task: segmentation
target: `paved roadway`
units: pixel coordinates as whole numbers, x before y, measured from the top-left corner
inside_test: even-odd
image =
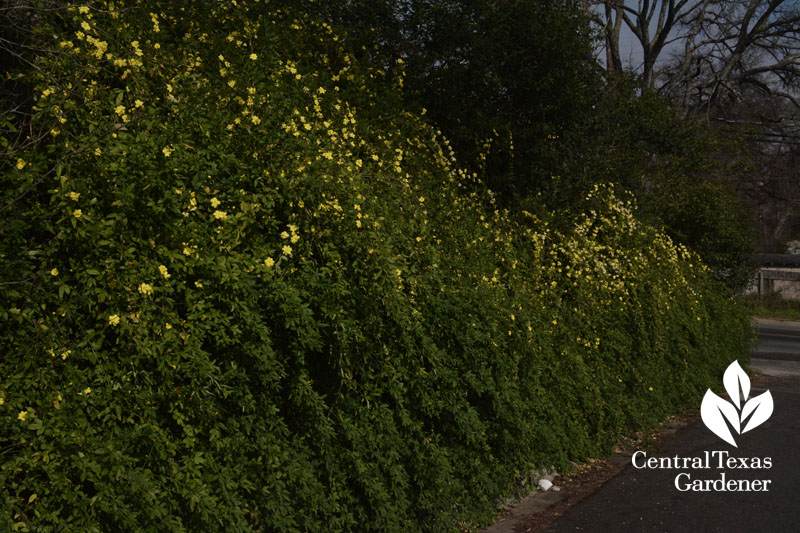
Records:
[[[759,329],[758,344],[752,355],[751,367],[756,370],[766,375],[776,377],[800,377],[800,323],[766,319],[757,319]]]
[[[705,469],[663,469],[635,468],[630,464],[617,476],[592,495],[580,502],[548,527],[545,531],[596,531],[600,532],[643,531],[685,532],[708,531],[732,532],[747,531],[781,532],[800,531],[800,380],[800,324],[769,320],[759,320],[760,332],[758,345],[753,355],[752,367],[768,376],[766,380],[754,383],[750,398],[768,389],[774,400],[774,412],[766,422],[749,432],[736,436],[738,448],[731,446],[718,438],[699,420],[682,429],[676,437],[666,442],[657,457],[703,457],[706,452],[722,451],[746,461],[771,459],[772,468],[752,469],[713,468]],[[676,475],[687,471],[693,479],[719,479],[724,472],[727,479],[770,479],[769,491],[731,492],[705,492],[679,491],[675,485]]]

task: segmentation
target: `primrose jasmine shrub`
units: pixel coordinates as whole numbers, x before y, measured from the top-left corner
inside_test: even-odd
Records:
[[[44,13],[34,36],[43,44],[34,68],[19,73],[35,98],[29,123],[16,125],[35,142],[4,128],[0,168],[3,239],[0,243],[0,446],[1,528],[19,531],[451,531],[475,528],[491,519],[496,497],[530,489],[534,470],[603,454],[621,437],[697,400],[732,357],[746,358],[750,340],[747,318],[727,299],[694,255],[636,219],[635,204],[609,185],[587,191],[585,214],[570,218],[509,212],[499,208],[477,178],[459,167],[445,138],[399,104],[400,78],[360,66],[328,24],[257,0],[206,2],[114,1],[78,5]]]

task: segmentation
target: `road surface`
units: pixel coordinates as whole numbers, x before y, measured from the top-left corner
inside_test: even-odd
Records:
[[[759,331],[758,344],[752,355],[751,367],[761,373],[773,377],[800,377],[800,323],[768,319],[757,319]]]
[[[751,431],[736,435],[736,448],[721,440],[698,419],[681,430],[658,450],[638,450],[637,464],[628,463],[619,474],[553,521],[542,520],[544,510],[562,497],[564,493],[538,493],[527,499],[527,507],[511,519],[496,523],[486,531],[496,533],[535,531],[560,532],[624,532],[628,531],[681,532],[800,531],[800,452],[800,356],[800,323],[758,318],[759,338],[752,355],[751,368],[767,376],[752,383],[750,398],[769,390],[774,402],[774,411],[766,421]],[[748,486],[762,490],[687,490],[689,480],[707,488],[724,477],[740,488]],[[656,461],[662,458],[673,460],[673,466],[651,468],[641,466],[646,463],[642,453]],[[723,456],[731,461],[723,465],[704,459]],[[674,465],[685,458],[698,461],[695,466]]]

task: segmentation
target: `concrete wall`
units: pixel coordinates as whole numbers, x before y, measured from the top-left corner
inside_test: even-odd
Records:
[[[752,281],[745,294],[753,294],[777,292],[784,298],[792,300],[796,300],[800,301],[800,268],[786,267],[761,267]],[[775,278],[797,278],[795,279],[773,279]]]

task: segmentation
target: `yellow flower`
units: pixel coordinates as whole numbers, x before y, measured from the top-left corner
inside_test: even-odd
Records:
[[[74,192],[68,192],[70,193],[66,193],[66,196],[71,199],[71,200],[76,201],[79,199],[80,195],[80,193]]]
[[[195,282],[195,286],[202,289],[203,285],[202,281],[198,281],[200,280],[196,281]]]
[[[235,86],[236,82],[235,80],[231,80],[228,82],[228,86],[232,88]]]
[[[75,218],[79,218],[82,216],[82,212],[81,209],[77,209],[73,211],[73,215]]]
[[[184,247],[183,252],[183,254],[188,256],[192,254],[193,252],[193,250],[187,246],[188,247]]]
[[[144,102],[142,100],[138,99],[136,100],[135,101],[135,107],[138,108],[142,107],[144,104]]]
[[[91,26],[85,21],[84,20],[81,24],[81,26],[85,31],[89,31],[91,30]]]
[[[171,154],[173,150],[169,147],[164,147],[162,150],[162,152],[165,157],[169,157]]]
[[[59,272],[57,268],[53,268],[50,272],[51,275],[54,276],[58,276]]]
[[[26,411],[20,411],[18,415],[18,419],[22,421],[23,421],[26,419],[28,412]]]
[[[22,159],[18,159],[16,164],[16,168],[19,170],[21,170],[28,164]]]
[[[291,256],[292,254],[292,250],[291,246],[286,245],[282,247],[282,251],[284,255]]]
[[[270,257],[265,260],[265,266],[269,268],[270,268],[275,265],[275,261]]]
[[[215,197],[210,200],[211,205],[215,208],[219,206],[221,202]]]
[[[152,286],[146,283],[141,283],[139,287],[138,286],[138,290],[141,294],[148,295],[153,294],[153,290]]]
[[[66,350],[62,352],[61,356],[62,360],[66,360],[67,357],[71,354],[71,350]]]
[[[85,388],[87,389],[84,389],[83,393],[87,395],[91,393],[92,391],[93,390],[89,387]]]
[[[258,59],[258,58],[257,54],[253,53],[251,53],[249,57],[250,59],[254,61]]]
[[[213,214],[214,218],[215,218],[219,220],[226,220],[227,216],[226,212],[218,210],[216,210]]]
[[[118,315],[114,314],[115,315],[111,315],[108,317],[108,321],[109,325],[114,326],[118,325],[120,321],[120,317]]]
[[[158,268],[162,276],[166,279],[170,278],[170,275],[166,266],[162,265],[161,264]]]
[[[165,323],[165,329],[170,330],[168,329],[172,329],[172,325],[169,323]]]
[[[260,124],[261,123],[261,119],[258,116],[254,115],[251,118],[251,122],[256,125]]]
[[[288,232],[284,231],[280,235],[282,239],[288,239],[290,236]]]
[[[115,107],[115,112],[119,115],[123,115],[125,112],[125,107],[121,105],[119,105]]]
[[[79,9],[79,13],[81,14],[85,14],[89,12],[89,8],[86,6],[80,6]]]
[[[4,403],[4,397],[0,396],[0,405],[1,407]]]

